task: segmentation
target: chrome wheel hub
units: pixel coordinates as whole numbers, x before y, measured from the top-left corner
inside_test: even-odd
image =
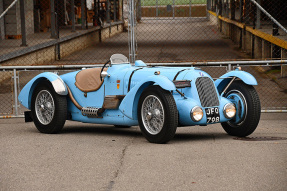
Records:
[[[38,94],[35,101],[35,107],[36,115],[38,119],[43,125],[47,125],[48,124],[52,121],[55,111],[55,107],[53,98],[49,91],[45,90],[41,90]]]
[[[164,123],[164,110],[163,105],[159,99],[159,98],[153,95],[149,95],[144,99],[141,110],[141,115],[143,122],[143,124],[145,128],[150,134],[155,135],[159,133],[163,127]]]
[[[235,128],[237,127],[244,122],[247,116],[247,104],[246,100],[244,96],[241,92],[237,90],[232,90],[234,91],[229,92],[227,96],[228,99],[232,101],[236,108],[236,114],[233,119],[227,122],[229,125]]]

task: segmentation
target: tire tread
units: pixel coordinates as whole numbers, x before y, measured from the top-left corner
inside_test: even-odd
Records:
[[[166,143],[172,139],[174,137],[178,123],[178,113],[176,104],[171,92],[165,90],[158,86],[150,86],[143,92],[139,101],[138,112],[138,117],[141,130],[143,134],[148,141],[152,143],[157,143],[161,144]],[[146,132],[145,128],[142,123],[140,107],[141,99],[143,102],[143,98],[145,95],[149,95],[149,93],[154,93],[159,96],[162,100],[167,113],[166,114],[165,118],[166,118],[163,129],[159,134],[155,135],[151,135],[147,132]]]
[[[257,127],[260,119],[261,111],[260,99],[254,87],[250,85],[248,85],[243,82],[238,80],[238,81],[233,82],[233,84],[228,88],[227,92],[234,89],[239,90],[244,94],[247,104],[248,109],[247,110],[247,115],[245,121],[242,122],[242,124],[235,128],[233,127],[227,122],[221,124],[225,131],[229,134],[233,136],[244,137],[249,135],[253,133]]]

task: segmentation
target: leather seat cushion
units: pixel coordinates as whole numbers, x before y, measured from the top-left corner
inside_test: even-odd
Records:
[[[81,91],[86,92],[90,92],[95,91],[99,89],[103,83],[103,79],[101,82],[100,78],[100,74],[101,68],[88,68],[90,69],[85,69],[78,72],[76,76],[76,80],[75,84]],[[107,69],[108,68],[103,69],[106,71]]]

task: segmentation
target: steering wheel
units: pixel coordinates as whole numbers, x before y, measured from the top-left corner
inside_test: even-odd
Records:
[[[101,69],[100,76],[100,80],[103,81],[101,74],[103,71],[106,65],[112,61],[108,60],[103,66]]]

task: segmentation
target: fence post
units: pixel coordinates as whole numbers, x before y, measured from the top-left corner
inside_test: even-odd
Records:
[[[72,27],[72,32],[75,32],[75,5],[74,0],[71,0],[71,4],[70,2],[71,8],[71,13]]]
[[[140,22],[142,17],[141,1],[142,0],[138,0],[137,3],[136,12],[137,22]]]
[[[18,78],[16,69],[13,69],[14,86],[14,102],[15,112],[15,116],[18,116],[19,115],[18,110],[18,98],[17,83],[17,78]]]
[[[158,17],[158,0],[156,0],[156,17]]]
[[[56,30],[56,26],[55,11],[55,4],[54,0],[50,0],[51,12],[51,38],[57,38]]]
[[[175,17],[175,0],[173,0],[173,20]]]
[[[232,71],[232,66],[229,62],[228,66],[227,71],[228,72]]]
[[[85,28],[85,1],[83,0],[81,0],[81,29],[84,30]]]
[[[209,12],[211,9],[211,2],[212,4],[211,0],[207,0],[206,12],[207,14],[207,19],[210,20],[210,16]]]
[[[3,17],[1,18],[0,19],[0,39],[3,39],[1,40],[5,39],[5,30],[4,26],[5,28],[4,17]],[[0,3],[0,13],[3,13],[4,9],[3,11],[4,8],[4,4],[3,1],[1,2]]]
[[[189,0],[189,17],[191,17],[191,10],[192,2],[191,1],[193,0]]]

